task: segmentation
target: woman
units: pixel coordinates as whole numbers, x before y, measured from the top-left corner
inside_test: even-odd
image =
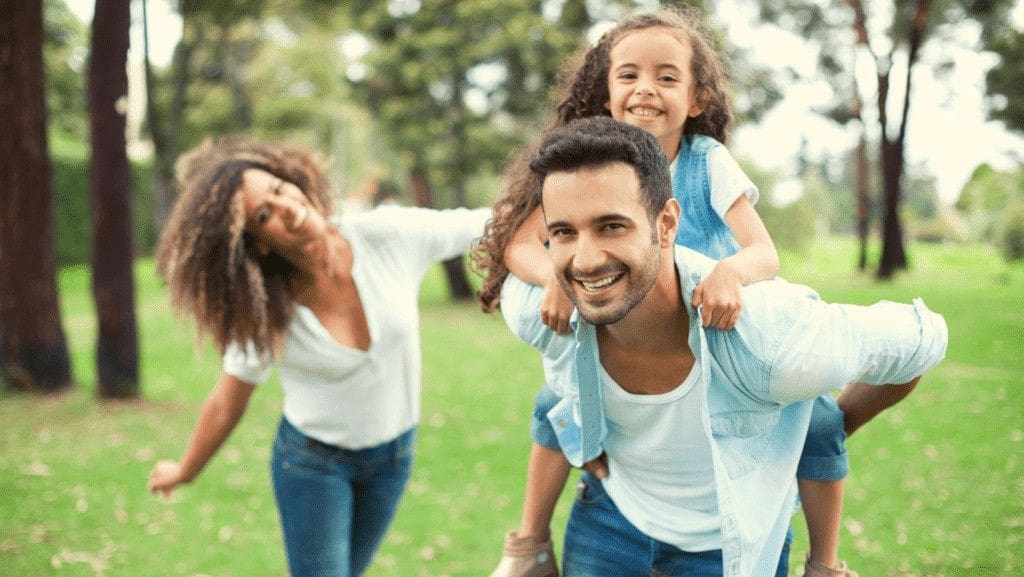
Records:
[[[184,158],[179,197],[156,252],[158,269],[166,280],[173,306],[195,318],[200,338],[210,336],[223,356],[223,374],[203,405],[194,432],[180,461],[158,461],[149,477],[149,491],[169,495],[177,485],[193,481],[238,423],[254,390],[276,364],[284,394],[283,414],[272,452],[272,476],[291,575],[357,576],[365,571],[393,516],[409,475],[419,411],[420,371],[417,296],[421,280],[431,264],[467,251],[490,217],[490,209],[441,211],[393,207],[331,219],[328,183],[319,163],[309,152],[289,146],[238,141],[204,144]]]

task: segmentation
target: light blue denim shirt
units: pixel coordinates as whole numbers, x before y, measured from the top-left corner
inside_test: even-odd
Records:
[[[852,383],[905,384],[938,363],[945,356],[948,334],[944,319],[916,299],[912,305],[882,302],[868,307],[825,303],[808,287],[772,279],[743,287],[743,309],[734,331],[702,329],[699,311],[690,316],[689,344],[701,367],[700,389],[706,399],[702,409],[703,425],[711,440],[722,536],[725,577],[768,577],[774,575],[789,522],[797,503],[795,474],[809,422],[813,398]],[[541,323],[539,311],[543,290],[510,276],[503,285],[501,308],[509,326],[519,338],[542,352],[549,386],[563,398],[548,414],[567,459],[576,467],[600,455],[607,432],[599,376],[599,354],[595,328],[574,313],[572,335],[558,336]],[[675,246],[675,259],[684,301],[689,311],[693,289],[713,268],[717,262],[682,246]]]

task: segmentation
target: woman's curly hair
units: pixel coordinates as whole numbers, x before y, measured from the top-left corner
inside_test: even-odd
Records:
[[[621,39],[632,32],[653,28],[665,28],[692,47],[691,69],[696,100],[703,106],[701,114],[686,121],[684,135],[705,134],[724,143],[733,118],[728,96],[729,88],[724,64],[704,23],[704,14],[698,8],[665,8],[639,13],[623,20],[603,34],[595,45],[578,53],[569,63],[560,83],[563,96],[556,106],[554,116],[541,135],[575,120],[599,115],[610,116],[608,81],[611,51]],[[474,265],[485,276],[478,296],[484,312],[491,312],[499,306],[501,286],[508,273],[504,260],[504,252],[514,233],[539,204],[535,190],[541,185],[529,170],[529,163],[538,150],[539,138],[518,154],[505,172],[501,194],[494,204],[493,217],[472,254]]]
[[[261,169],[297,186],[309,198],[311,205],[327,217],[331,212],[331,191],[320,160],[309,151],[290,145],[231,138],[218,141],[208,140],[183,156],[178,165],[178,198],[163,230],[156,253],[157,270],[166,282],[172,306],[180,313],[186,313],[196,321],[199,342],[209,335],[221,354],[232,341],[244,347],[250,342],[259,354],[279,356],[284,335],[293,313],[291,282],[296,271],[293,265],[275,253],[260,255],[245,228],[244,199],[239,192],[247,169]]]

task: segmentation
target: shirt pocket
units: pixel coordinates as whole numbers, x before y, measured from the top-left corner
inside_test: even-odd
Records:
[[[710,417],[713,439],[719,450],[723,463],[730,478],[738,478],[754,470],[765,459],[772,437],[772,431],[779,421],[780,416],[778,411],[736,411],[715,415]]]

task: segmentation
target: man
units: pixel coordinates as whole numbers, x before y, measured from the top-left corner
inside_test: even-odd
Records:
[[[558,336],[543,325],[538,312],[542,290],[509,276],[502,290],[502,309],[509,326],[519,337],[539,350],[556,373],[549,384],[564,398],[549,414],[569,462],[589,469],[569,520],[564,549],[564,575],[767,577],[785,573],[784,541],[796,501],[795,471],[808,426],[813,398],[851,383],[887,384],[891,387],[856,386],[861,405],[879,412],[890,395],[900,397],[944,356],[947,339],[946,323],[917,300],[912,306],[883,302],[870,307],[826,304],[808,287],[770,280],[744,287],[741,318],[731,332],[702,328],[699,311],[689,307],[694,288],[716,263],[673,242],[680,205],[672,198],[667,164],[656,141],[644,131],[603,117],[576,122],[547,137],[530,166],[538,180],[555,275],[575,305],[572,336]]]

